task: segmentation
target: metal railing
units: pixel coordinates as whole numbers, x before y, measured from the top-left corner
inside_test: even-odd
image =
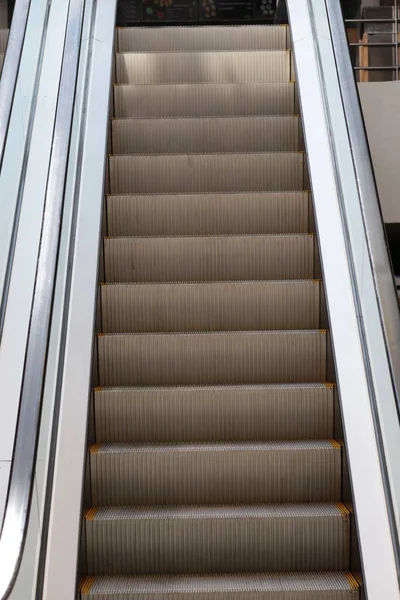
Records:
[[[372,33],[372,37],[376,34],[382,36],[391,36],[392,41],[371,41],[367,38],[366,40],[355,42],[349,41],[350,48],[364,48],[368,51],[373,48],[393,48],[391,64],[374,65],[364,64],[353,64],[354,70],[359,74],[371,72],[391,72],[393,80],[398,81],[400,68],[400,29],[399,24],[400,0],[394,0],[393,6],[389,7],[380,7],[383,9],[392,10],[392,18],[374,18],[366,17],[362,18],[346,19],[345,22],[346,26],[351,25],[355,25],[363,28],[367,25],[392,25],[391,31],[381,31]]]

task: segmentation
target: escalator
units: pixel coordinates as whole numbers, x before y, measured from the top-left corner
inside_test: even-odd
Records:
[[[307,165],[287,26],[128,28],[117,30],[101,265],[94,384],[89,432],[88,469],[90,496],[83,523],[86,574],[79,586],[80,600],[230,599],[343,600],[360,598],[360,577],[353,569],[351,550],[354,544],[343,439]]]

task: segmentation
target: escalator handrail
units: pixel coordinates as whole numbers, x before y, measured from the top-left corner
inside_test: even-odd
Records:
[[[31,0],[16,0],[3,65],[1,72],[0,85],[0,170],[2,164],[14,97],[22,52],[27,24]]]
[[[70,141],[81,41],[85,0],[70,0],[69,4],[56,113],[42,221],[41,237],[36,272],[34,289],[25,355],[25,360],[21,386],[19,409],[8,491],[0,540],[0,599],[5,600],[10,595],[16,580],[21,563],[28,526],[35,473],[36,453],[39,435],[40,417],[45,374],[56,273]]]
[[[383,332],[397,410],[400,423],[400,326],[399,307],[394,276],[389,257],[388,245],[385,232],[384,223],[372,162],[360,100],[350,57],[348,43],[340,3],[336,0],[325,0],[326,8],[337,72],[339,86],[344,110],[362,213],[369,257],[372,267],[373,279]]]

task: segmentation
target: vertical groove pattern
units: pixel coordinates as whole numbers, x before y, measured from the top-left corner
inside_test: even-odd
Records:
[[[146,445],[148,446],[110,444],[97,446],[91,454],[91,472],[92,500],[95,506],[130,505],[173,505],[281,503],[286,502],[321,502],[340,499],[341,483],[341,449],[325,441],[293,442],[193,444]]]
[[[350,583],[354,579],[350,573],[323,573],[293,573],[225,575],[212,576],[132,576],[87,578],[84,584],[86,593],[82,593],[82,600],[158,600],[162,599],[173,600],[228,600],[286,600],[292,592],[297,600],[314,600],[318,592],[318,600],[356,600],[359,596],[359,587],[357,583]]]
[[[296,385],[196,387],[124,388],[95,389],[96,424],[97,442],[128,442],[132,443],[169,442],[236,441],[331,439],[334,435],[333,411],[334,387],[322,385]]]
[[[318,281],[297,281],[200,283],[190,284],[173,284],[105,285],[101,286],[103,333],[172,332],[246,330],[264,330],[319,329],[319,298],[320,286]]]
[[[144,236],[242,234],[309,233],[309,196],[308,192],[297,192],[263,192],[203,194],[137,195],[110,195],[107,199],[107,208],[109,231],[108,236]]]
[[[116,58],[116,74],[117,82],[121,84],[143,84],[218,83],[285,83],[290,81],[290,53],[286,51],[249,51],[244,53],[239,52],[157,53],[117,53]]]
[[[1,29],[0,27],[0,53],[3,54],[5,53],[6,48],[8,39],[9,31],[8,29]]]
[[[144,156],[119,155],[110,157],[110,189],[112,194],[129,193],[156,193],[219,192],[303,190],[303,153],[283,153],[279,154],[261,153],[259,154],[227,154]]]
[[[115,117],[123,118],[130,117],[175,117],[226,116],[247,115],[292,115],[296,113],[295,108],[295,87],[293,83],[254,83],[250,82],[246,84],[210,84],[144,85],[118,85],[114,86],[115,110]]]
[[[151,119],[116,119],[112,120],[113,154],[165,154],[221,152],[292,152],[301,149],[299,145],[299,116],[252,116],[250,117],[219,117]]]
[[[271,26],[266,30],[265,26],[254,25],[246,27],[238,26],[217,26],[201,28],[197,27],[187,27],[147,29],[130,27],[117,29],[118,43],[118,52],[200,52],[266,50],[286,50],[286,27],[278,26]]]
[[[97,574],[162,573],[217,573],[278,571],[336,570],[347,569],[349,564],[348,532],[349,528],[349,517],[334,505],[289,505],[241,507],[121,508],[100,509],[92,521],[86,520],[87,536],[91,559],[89,570]]]
[[[309,235],[280,235],[262,236],[253,236],[177,237],[153,238],[109,238],[105,240],[105,267],[107,275],[107,282],[196,281],[291,279],[310,279],[313,275],[314,238]]]
[[[305,332],[233,332],[221,333],[102,335],[98,337],[100,381],[100,386],[173,385],[188,385],[317,382],[325,380],[326,370],[326,333],[318,331]]]

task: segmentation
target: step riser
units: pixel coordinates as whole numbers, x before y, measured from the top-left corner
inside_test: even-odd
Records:
[[[111,194],[132,193],[168,193],[264,191],[299,191],[305,189],[305,166],[303,153],[288,153],[286,154],[226,154],[155,156],[110,156],[110,190]]]
[[[326,334],[320,332],[267,333],[245,333],[166,335],[149,334],[99,336],[98,345],[100,386],[169,385],[205,385],[321,382],[326,381]]]
[[[136,119],[112,120],[112,154],[161,154],[235,152],[291,152],[299,150],[300,130],[300,122],[298,117],[239,117],[233,118],[171,119]]]
[[[90,452],[92,503],[96,506],[160,505],[241,504],[294,502],[323,502],[329,500],[339,501],[341,490],[341,450],[321,441],[321,449],[299,449],[294,442],[291,448],[275,450],[256,449],[250,446],[246,449],[218,450],[200,448],[200,451],[190,450],[190,446],[174,448],[167,447],[162,451],[144,447],[142,451],[125,451],[122,446],[120,452]]]
[[[311,225],[310,220],[311,203],[307,192],[229,194],[130,196],[108,196],[107,201],[108,236],[134,236],[255,234],[308,233]]]
[[[286,83],[290,81],[291,70],[290,51],[277,51],[253,52],[249,51],[244,53],[237,52],[201,53],[150,53],[146,54],[124,53],[116,53],[116,67],[115,71],[116,83],[123,84],[140,84],[221,83],[244,83],[248,82],[261,83]]]
[[[186,576],[141,576],[123,577],[108,579],[104,577],[96,577],[95,581],[89,582],[90,594],[87,589],[88,583],[83,584],[82,599],[101,600],[139,600],[159,600],[163,599],[172,600],[315,600],[318,593],[318,600],[358,600],[359,596],[358,586],[354,579],[348,573],[333,573],[271,574],[230,575],[200,576],[194,577]]]
[[[6,48],[8,39],[9,31],[8,29],[0,29],[0,53],[3,54],[5,53]]]
[[[94,397],[96,437],[97,442],[157,443],[236,441],[328,439],[333,438],[333,389],[326,387],[292,387],[278,388],[258,388],[240,389],[236,388],[214,389],[198,389],[126,390],[116,391],[108,390],[96,391]]]
[[[320,328],[320,284],[316,281],[296,282],[248,283],[198,284],[177,285],[172,284],[126,285],[106,285],[101,287],[102,317],[103,333],[169,332],[277,330],[316,329]]]
[[[147,520],[107,522],[86,521],[86,531],[88,550],[89,572],[99,574],[206,573],[304,571],[334,570],[347,569],[349,565],[349,520],[340,516],[332,518],[326,517],[316,519],[221,519],[173,521],[169,519],[160,521]]]
[[[104,240],[105,275],[107,283],[194,281],[274,280],[311,279],[314,275],[314,237],[310,235],[298,236],[217,237],[149,238],[112,238]]]
[[[267,50],[286,50],[289,37],[287,26],[253,26],[249,27],[237,26],[214,26],[205,28],[183,27],[148,29],[136,28],[123,28],[117,29],[117,47],[119,52],[197,52]]]
[[[132,117],[179,117],[232,116],[241,115],[245,116],[262,115],[293,115],[298,109],[295,100],[295,83],[276,83],[274,84],[192,84],[151,86],[119,85],[114,86],[114,116],[123,118]]]

